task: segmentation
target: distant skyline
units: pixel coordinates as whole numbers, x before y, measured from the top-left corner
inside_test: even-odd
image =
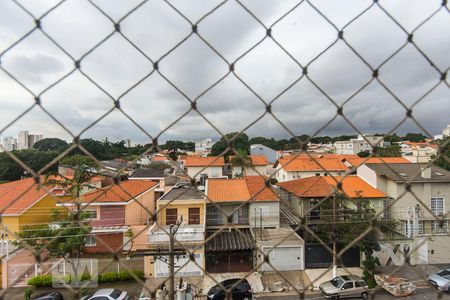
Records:
[[[271,33],[275,41],[266,36],[266,30],[237,2],[230,0],[198,23],[198,33],[221,54],[222,59],[195,34],[191,34],[192,26],[163,0],[148,1],[119,23],[121,32],[158,65],[158,71],[147,78],[120,99],[120,108],[153,137],[164,131],[158,140],[197,140],[207,137],[219,138],[220,134],[203,119],[207,119],[223,133],[239,131],[258,121],[244,132],[251,136],[263,136],[277,139],[293,137],[272,116],[265,113],[265,105],[254,93],[267,103],[276,99],[271,105],[272,113],[296,135],[313,134],[336,116],[337,107],[313,85],[313,81],[338,105],[342,105],[345,116],[364,134],[388,133],[406,116],[406,110],[397,99],[413,109],[413,115],[431,136],[439,134],[450,122],[450,94],[448,70],[450,66],[450,37],[442,28],[450,28],[450,15],[443,8],[414,33],[413,40],[437,69],[447,72],[446,83],[440,81],[441,76],[407,39],[407,35],[373,1],[331,0],[310,0],[338,29],[326,21],[306,1],[294,9],[299,0],[272,1],[242,0],[243,4],[268,28],[287,11],[294,10],[273,26]],[[113,33],[111,38],[81,60],[81,70],[116,99],[153,70],[153,65],[118,33],[114,33],[113,23],[87,1],[66,1],[41,20],[42,28],[76,60],[81,57],[108,34]],[[131,139],[133,143],[145,144],[151,141],[138,127],[117,109],[103,117],[115,105],[111,99],[78,71],[74,71],[71,75],[41,95],[40,100],[44,109],[76,136],[82,132],[81,138],[109,139],[113,141]],[[39,94],[51,84],[71,71],[74,66],[73,61],[37,30],[1,57],[1,65],[34,93]],[[379,4],[409,33],[441,6],[442,1],[379,0]],[[0,70],[0,131],[34,103],[34,97]],[[12,1],[0,1],[0,54],[36,25],[34,20]],[[38,107],[34,108],[2,132],[0,136],[13,136],[22,129],[71,142],[71,135]],[[194,23],[221,2],[214,0],[202,1],[170,0],[171,4]],[[142,1],[92,0],[116,22]],[[342,117],[338,117],[316,135],[358,134]],[[58,0],[17,0],[38,18]],[[374,69],[379,67],[379,80],[395,94],[397,100],[376,80],[371,81],[372,72],[338,36],[337,31],[343,29],[343,37]],[[401,134],[422,131],[412,120],[408,120],[393,131]],[[303,69],[275,43],[280,43],[301,65],[308,65],[308,75],[312,81],[300,78]],[[186,98],[197,99],[197,107],[204,117],[190,110],[191,104]],[[370,9],[347,27],[346,23],[371,5]],[[313,62],[309,62],[332,43],[336,43]],[[168,55],[163,55],[189,35],[187,39]],[[224,60],[235,63],[233,75]],[[350,100],[351,95],[366,84],[366,88]],[[397,54],[388,62],[380,66],[397,49]],[[236,62],[239,57],[256,44],[255,48]],[[224,76],[223,80],[210,90],[206,90]],[[175,89],[163,76],[169,79],[179,90]],[[435,85],[435,89],[416,104]],[[171,127],[173,122],[185,114],[183,118]],[[240,80],[244,81],[253,91],[249,90]],[[86,129],[100,118],[97,124]]]

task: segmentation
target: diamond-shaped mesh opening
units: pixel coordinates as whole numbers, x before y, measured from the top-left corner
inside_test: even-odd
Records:
[[[0,124],[0,195],[2,276],[0,298],[7,299],[24,292],[26,297],[41,290],[60,292],[67,298],[78,298],[97,289],[113,286],[127,291],[129,298],[152,299],[174,299],[177,293],[199,297],[240,298],[287,296],[309,298],[328,291],[326,282],[338,275],[357,275],[338,279],[357,281],[356,294],[361,297],[386,298],[388,292],[394,295],[401,289],[431,298],[442,296],[428,277],[448,263],[449,223],[449,127],[440,136],[432,137],[448,124],[448,39],[444,32],[449,19],[448,1],[405,2],[367,1],[345,3],[330,1],[172,1],[65,1],[43,2],[20,0],[1,3],[0,96],[4,115]],[[386,285],[385,275],[403,277],[411,283]],[[326,295],[337,298],[345,288],[336,281],[337,290]],[[37,289],[19,289],[28,285]]]

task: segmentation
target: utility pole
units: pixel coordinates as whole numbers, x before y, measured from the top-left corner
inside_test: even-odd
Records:
[[[263,228],[262,223],[263,222],[262,219],[262,208],[260,208],[260,238],[262,242],[263,238],[263,231],[262,233]]]
[[[170,277],[169,282],[169,300],[174,300],[175,290],[174,292],[175,287],[174,280],[174,256],[173,252],[174,248],[174,235],[175,233],[173,224],[170,224],[170,232],[169,253],[169,273]]]
[[[337,271],[336,246],[336,195],[334,195],[333,198],[333,278],[337,277]]]

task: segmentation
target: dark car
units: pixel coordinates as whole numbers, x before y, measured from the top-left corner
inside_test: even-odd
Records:
[[[33,300],[64,300],[64,299],[63,295],[59,292],[50,292],[52,293],[43,294],[30,298]]]
[[[252,299],[252,294],[251,287],[249,283],[246,279],[229,279],[219,283],[227,290],[231,290],[231,299],[236,300],[245,300]],[[209,300],[222,300],[227,299],[225,291],[219,284],[214,286],[208,291],[207,298]]]

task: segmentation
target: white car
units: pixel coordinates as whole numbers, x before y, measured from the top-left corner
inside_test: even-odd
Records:
[[[89,295],[81,298],[80,300],[127,300],[128,296],[127,292],[118,290],[119,289],[101,289],[97,291],[92,295]]]

